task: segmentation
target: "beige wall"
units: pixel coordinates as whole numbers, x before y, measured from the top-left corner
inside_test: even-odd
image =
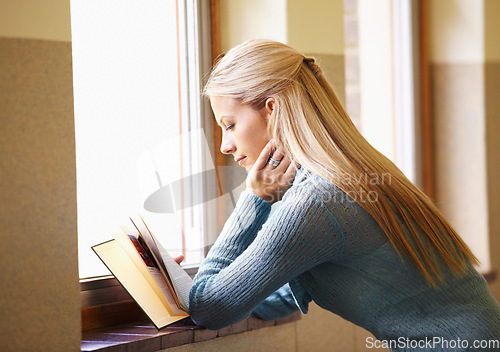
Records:
[[[195,344],[190,344],[168,349],[168,352],[189,352],[193,351],[216,352],[247,352],[262,351],[297,352],[301,351],[308,352],[350,352],[373,351],[388,351],[381,348],[366,348],[366,339],[373,336],[362,329],[312,304],[309,313],[297,322],[246,332]]]
[[[14,1],[10,0],[0,0],[0,37],[41,39],[67,42],[71,41],[70,22],[70,0],[18,0]]]
[[[287,36],[285,42],[306,55],[311,56],[316,58],[327,78],[333,87],[340,100],[345,104],[345,90],[344,55],[345,47],[344,43],[343,10],[343,1],[319,0],[312,0],[308,1],[298,0],[288,0],[286,10]]]
[[[287,0],[287,43],[305,53],[310,53],[336,55],[344,55],[343,1],[313,0],[306,1],[300,0]]]
[[[484,103],[484,79],[482,70],[484,62],[484,1],[468,0],[444,0],[430,3],[430,53],[434,99],[433,110],[435,141],[435,157],[436,203],[481,261],[481,270],[486,271],[490,269],[490,256],[488,244],[489,229],[486,184],[486,158]]]
[[[286,20],[286,16],[282,16],[286,11],[286,0],[255,0],[251,1],[245,0],[220,0],[221,41],[221,49],[224,53],[234,46],[248,39],[269,39],[283,42],[286,41],[286,31],[287,27]]]
[[[437,1],[429,1],[430,19],[430,27],[432,31],[430,38],[431,47],[430,49],[432,61],[436,63],[476,63],[484,61],[484,45],[483,41],[484,33],[484,0],[441,0]]]
[[[300,0],[259,0],[255,1],[239,0],[220,0],[221,22],[221,48],[223,52],[248,39],[269,39],[287,43],[307,55],[316,57],[321,65],[327,77],[333,85],[341,100],[345,102],[344,83],[344,51],[343,2],[338,0],[333,1],[323,0],[312,0],[307,2]]]
[[[486,135],[486,147],[487,179],[489,234],[489,243],[490,249],[491,267],[495,270],[499,277],[490,287],[496,299],[500,302],[500,215],[500,144],[500,140],[498,136],[500,135],[500,102],[498,98],[498,92],[500,92],[500,60],[486,63],[484,71],[485,81],[485,111],[486,119],[485,123]]]
[[[500,21],[498,20],[498,16],[500,13],[500,2],[497,0],[484,0],[484,19],[485,23],[484,30],[484,34],[485,60],[488,62],[496,62],[500,61]]]
[[[485,0],[485,66],[484,71],[485,83],[484,87],[485,93],[485,113],[486,119],[485,124],[486,138],[487,187],[488,193],[489,223],[490,236],[489,241],[492,267],[500,274],[500,235],[500,183],[497,181],[500,180],[500,140],[498,137],[500,134],[500,101],[498,98],[498,92],[500,92],[500,40],[500,22],[497,15],[500,14],[500,2],[495,0]],[[500,278],[490,286],[496,298],[500,302]]]
[[[4,351],[78,351],[80,343],[80,307],[77,262],[76,199],[71,54],[69,23],[69,1],[6,1],[0,1],[0,114],[0,176],[0,234],[2,241],[0,248],[0,277],[2,297],[0,301],[0,348]]]
[[[306,2],[301,0],[257,0],[253,1],[241,0],[220,0],[221,20],[221,33],[222,51],[226,51],[238,44],[249,39],[269,39],[287,43],[305,53],[310,53],[336,55],[343,55],[344,51],[343,30],[343,8],[342,1],[311,0]]]
[[[484,94],[484,86],[483,65],[479,63],[473,63],[447,64],[441,63],[432,65],[432,78],[434,99],[433,112],[435,139],[435,169],[436,203],[440,209],[458,232],[468,244],[481,261],[481,270],[487,272],[490,268],[490,255],[488,243],[489,226],[488,221],[488,204],[486,181],[486,160]]]
[[[436,202],[446,216],[482,262],[480,270],[486,272],[490,270],[500,271],[500,259],[497,254],[500,250],[500,188],[497,181],[500,177],[500,145],[498,137],[500,130],[498,119],[500,112],[500,103],[497,98],[500,78],[500,45],[498,39],[500,32],[500,25],[497,17],[500,12],[500,2],[492,0],[445,0],[429,2],[430,8],[431,69],[432,74],[433,110],[435,141]],[[497,281],[490,286],[495,297],[500,300],[500,283]]]

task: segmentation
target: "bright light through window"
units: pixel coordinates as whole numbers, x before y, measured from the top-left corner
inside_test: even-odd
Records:
[[[108,239],[112,231],[120,231],[119,225],[129,225],[128,216],[144,215],[143,203],[154,190],[171,181],[180,179],[183,174],[182,167],[190,166],[192,153],[182,152],[183,138],[179,88],[179,62],[185,59],[183,51],[178,49],[177,12],[176,1],[71,0],[73,53],[74,95],[76,140],[79,254],[80,278],[109,274],[90,247]],[[166,248],[174,252],[187,251],[187,262],[199,262],[202,254],[202,236],[200,231],[190,231],[187,245],[183,239],[182,222],[186,220],[178,210],[170,213],[146,213],[154,231]],[[199,137],[195,146],[201,143]]]

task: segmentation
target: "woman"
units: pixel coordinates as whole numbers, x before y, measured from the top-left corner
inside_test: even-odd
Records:
[[[371,146],[356,129],[313,58],[308,58],[286,45],[270,41],[248,41],[230,50],[216,65],[205,88],[218,123],[223,130],[222,153],[233,154],[235,161],[248,170],[247,187],[196,276],[190,294],[190,314],[197,324],[213,329],[218,329],[244,319],[252,314],[265,319],[281,318],[299,309],[306,314],[310,301],[370,331],[380,340],[397,342],[412,341],[412,346],[428,339],[466,340],[471,346],[474,340],[500,340],[500,307],[492,297],[484,280],[473,267],[478,261],[430,200],[408,180],[395,165]],[[280,208],[270,215],[271,204],[282,199]],[[414,350],[403,344],[390,346],[397,350]]]

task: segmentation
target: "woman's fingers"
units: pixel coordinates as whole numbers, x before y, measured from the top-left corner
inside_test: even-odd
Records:
[[[253,168],[257,169],[255,170],[260,170],[267,166],[267,163],[273,152],[274,145],[273,140],[270,140],[263,149],[255,163]]]
[[[279,165],[277,165],[276,169],[278,172],[282,172],[284,173],[287,169],[291,162],[291,159],[287,156],[285,156],[282,154],[283,155],[280,161]],[[273,158],[274,160],[274,155]]]
[[[292,178],[292,180],[295,176],[297,172],[300,167],[296,162],[290,162],[284,174],[288,177]]]
[[[276,149],[269,158],[268,163],[271,167],[277,168],[281,165],[284,158],[284,154],[282,153],[280,149]]]
[[[298,169],[294,162],[288,157],[285,157],[280,165],[280,169],[276,170],[281,173],[280,183],[285,186],[287,185],[290,186],[292,184]]]
[[[173,256],[174,261],[178,263],[179,265],[184,259],[184,255],[180,254],[176,256]]]
[[[263,149],[260,154],[254,165],[250,171],[246,180],[247,190],[259,196],[271,204],[280,200],[293,183],[297,169],[296,164],[278,148],[275,148],[274,142],[270,140]]]

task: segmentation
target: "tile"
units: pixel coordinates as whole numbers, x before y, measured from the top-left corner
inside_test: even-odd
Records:
[[[172,332],[172,333],[161,336],[161,348],[167,348],[177,346],[194,342],[194,333],[193,329],[188,329],[186,330],[180,330]]]
[[[203,328],[199,328],[194,330],[194,342],[199,342],[213,339],[217,337],[218,335],[218,331],[216,330],[211,330]]]
[[[248,326],[247,330],[252,330],[273,326],[276,324],[276,320],[265,320],[252,316],[247,319],[247,322]]]
[[[278,320],[275,321],[275,325],[287,324],[288,323],[300,320],[302,318],[302,314],[300,312],[296,312],[288,317]]]
[[[243,320],[243,321],[237,323],[222,329],[218,329],[218,336],[225,336],[245,331],[249,330],[248,329],[248,324],[247,320]]]

